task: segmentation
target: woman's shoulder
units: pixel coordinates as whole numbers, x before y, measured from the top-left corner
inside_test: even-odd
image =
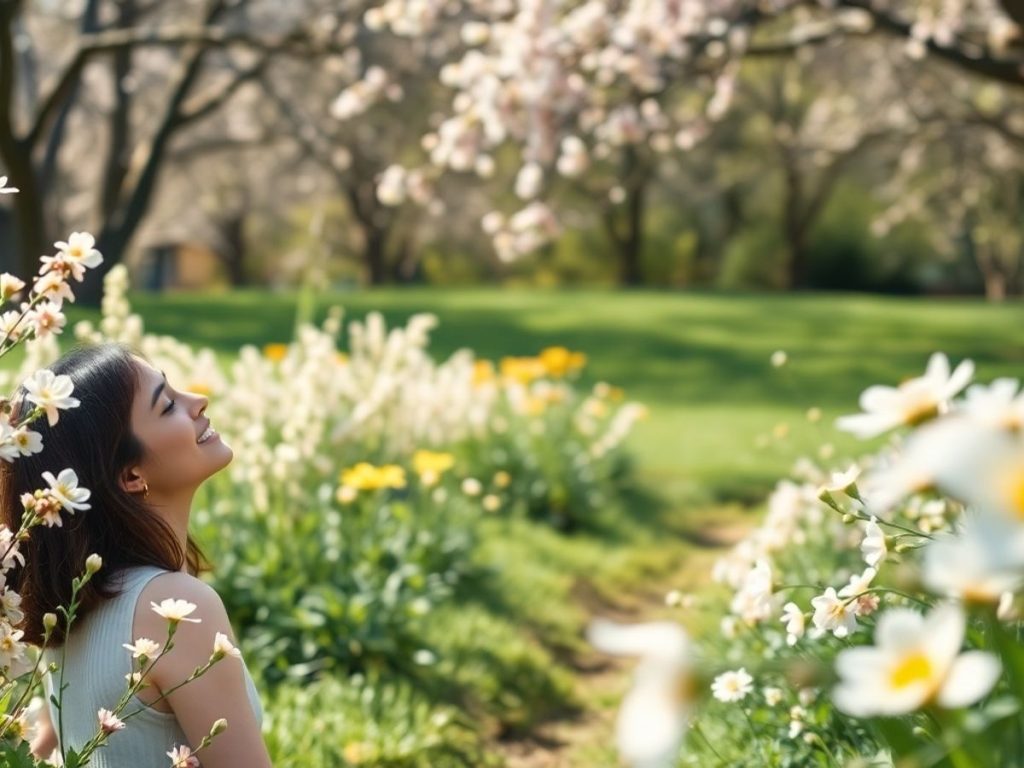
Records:
[[[194,604],[199,609],[215,606],[223,607],[222,601],[214,588],[200,578],[183,571],[164,571],[156,572],[145,584],[139,596],[139,602],[149,607],[149,602],[158,605],[167,600],[182,600]]]

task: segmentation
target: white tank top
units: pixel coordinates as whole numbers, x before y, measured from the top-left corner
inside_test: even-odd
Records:
[[[94,736],[99,726],[97,713],[100,708],[112,709],[126,690],[126,675],[133,671],[133,658],[123,643],[133,644],[132,630],[137,600],[146,583],[166,570],[150,566],[127,568],[114,577],[114,586],[123,586],[121,594],[103,603],[74,625],[66,648],[63,729],[68,747],[78,749]],[[122,715],[141,709],[140,713],[129,720],[124,729],[111,734],[105,745],[95,752],[89,763],[90,768],[166,768],[170,761],[166,753],[181,744],[194,748],[199,744],[190,744],[173,713],[161,712],[133,696]],[[57,711],[49,699],[60,686],[60,670],[43,676],[46,699],[55,733],[59,731]],[[262,725],[263,713],[259,695],[248,670],[243,661],[243,671],[250,702],[258,722]],[[53,647],[42,654],[43,663],[60,665],[62,649]]]

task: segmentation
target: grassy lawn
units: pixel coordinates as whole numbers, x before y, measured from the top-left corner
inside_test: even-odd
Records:
[[[492,590],[453,615],[437,616],[437,631],[457,644],[466,637],[465,659],[473,658],[473,644],[489,644],[486,655],[464,667],[466,686],[501,699],[496,721],[487,726],[494,737],[521,736],[546,719],[560,720],[576,706],[598,713],[604,731],[583,733],[569,765],[613,765],[608,724],[624,687],[624,673],[607,684],[573,682],[579,659],[586,651],[579,631],[590,613],[612,611],[621,616],[652,616],[667,586],[699,587],[714,553],[703,530],[749,519],[750,511],[799,455],[833,442],[839,456],[860,447],[831,428],[835,416],[856,411],[859,392],[873,383],[892,383],[921,372],[931,351],[945,350],[954,361],[971,356],[982,380],[1022,372],[1024,347],[1016,330],[1021,307],[956,300],[917,300],[813,294],[776,296],[651,292],[575,292],[397,289],[319,296],[309,315],[319,320],[330,305],[343,305],[348,320],[378,309],[392,326],[423,310],[440,317],[432,348],[439,357],[465,346],[488,358],[532,353],[558,343],[588,354],[587,381],[605,380],[625,388],[628,397],[647,404],[650,414],[630,439],[640,487],[593,528],[569,537],[523,520],[486,520],[479,558],[496,572]],[[133,305],[150,333],[169,334],[230,359],[241,345],[288,341],[293,335],[298,295],[241,292],[222,295],[133,296]],[[768,359],[778,349],[787,351],[789,364],[774,369]],[[804,415],[811,406],[822,409],[823,419],[813,424]],[[96,315],[74,307],[71,321]]]
[[[968,300],[926,300],[822,294],[778,295],[730,295],[669,292],[537,291],[394,289],[320,296],[316,301],[315,318],[329,305],[342,305],[349,320],[379,309],[392,324],[423,310],[434,313],[441,319],[433,343],[438,356],[466,346],[487,357],[533,353],[547,345],[562,344],[589,354],[588,377],[617,384],[650,408],[652,417],[640,426],[632,443],[642,475],[671,496],[688,497],[706,492],[713,498],[749,498],[785,470],[798,452],[828,441],[851,446],[829,427],[835,416],[856,410],[857,395],[871,383],[894,382],[922,371],[929,352],[943,349],[954,359],[973,357],[982,379],[1021,372],[1024,347],[1018,335],[1019,305],[991,306]],[[151,332],[172,334],[188,342],[206,345],[229,357],[243,344],[289,340],[296,315],[297,295],[239,292],[221,295],[134,296],[134,303]],[[781,423],[789,426],[788,436],[758,448],[758,436],[769,435]],[[786,350],[790,362],[782,369],[772,369],[768,359],[775,349]],[[819,425],[809,425],[803,415],[811,405],[821,408],[825,417]]]

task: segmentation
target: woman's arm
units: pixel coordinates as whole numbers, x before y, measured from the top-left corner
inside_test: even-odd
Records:
[[[224,717],[228,722],[227,730],[215,737],[210,745],[198,755],[203,768],[273,768],[248,696],[241,660],[228,656],[219,661],[203,675],[168,694],[167,698],[192,749],[197,748],[216,720]],[[139,598],[139,608],[136,612],[135,628],[139,635],[151,638],[162,644],[166,637],[168,622],[151,610],[150,602],[158,603],[169,598],[186,600],[198,606],[189,618],[200,618],[202,623],[180,622],[174,638],[174,647],[155,664],[151,678],[161,691],[167,691],[184,682],[196,668],[207,664],[213,649],[216,632],[221,632],[234,640],[227,614],[219,595],[207,584],[185,573],[176,572],[157,576],[147,584]]]
[[[44,703],[38,714],[36,724],[36,735],[33,739],[30,746],[32,754],[37,758],[46,759],[50,757],[57,746],[57,737],[49,713],[48,705]]]

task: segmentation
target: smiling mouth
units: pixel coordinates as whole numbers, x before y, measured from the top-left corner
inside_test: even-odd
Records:
[[[218,436],[218,433],[211,427],[213,426],[208,426],[200,436],[197,441],[197,444],[201,444],[209,440],[214,437]]]

